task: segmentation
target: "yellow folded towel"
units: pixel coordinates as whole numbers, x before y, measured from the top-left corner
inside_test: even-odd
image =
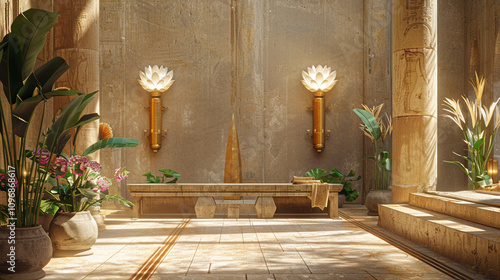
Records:
[[[293,176],[292,184],[293,183],[294,183],[306,181],[311,181],[316,179],[313,177],[305,177]]]
[[[329,194],[329,185],[324,183],[313,183],[312,186],[311,196],[310,197],[311,201],[311,205],[314,209],[314,207],[318,207],[322,210],[327,206]]]

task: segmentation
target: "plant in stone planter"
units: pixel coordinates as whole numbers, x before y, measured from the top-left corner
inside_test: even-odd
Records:
[[[496,133],[500,126],[500,110],[497,105],[500,101],[500,98],[488,106],[482,104],[482,99],[485,83],[485,78],[479,79],[476,72],[476,81],[471,83],[475,92],[476,100],[469,100],[468,98],[462,97],[467,107],[470,120],[466,120],[462,111],[459,100],[455,100],[446,98],[444,104],[445,108],[444,110],[450,114],[444,115],[452,120],[459,126],[463,133],[464,137],[464,141],[467,145],[468,154],[464,156],[454,152],[454,154],[469,163],[470,168],[459,161],[445,161],[445,162],[454,164],[460,167],[466,174],[470,181],[470,188],[474,190],[479,186],[483,187],[493,183],[487,172],[487,165],[494,146]],[[493,116],[496,111],[496,117]]]
[[[328,172],[326,170],[315,168],[306,172],[304,176],[310,177],[314,177],[314,178],[323,182],[334,184],[343,184],[343,189],[339,193],[339,195],[345,195],[345,200],[351,202],[357,199],[359,195],[359,190],[353,189],[352,182],[355,181],[360,180],[362,176],[355,177],[355,172],[352,170],[346,175],[343,174],[335,168]],[[341,204],[341,202],[338,203]]]
[[[170,169],[167,169],[163,170],[159,170],[162,174],[162,176],[156,176],[150,172],[143,174],[143,176],[146,176],[146,182],[149,183],[164,183],[162,182],[169,183],[176,183],[178,179],[179,179],[181,175],[175,171]],[[166,182],[165,181],[165,180],[170,180]]]
[[[362,104],[363,109],[356,108],[352,110],[361,118],[362,122],[360,128],[363,132],[371,141],[373,145],[373,156],[368,157],[367,159],[373,160],[375,165],[375,189],[384,190],[388,188],[390,182],[391,166],[391,162],[388,150],[390,143],[390,138],[392,131],[392,122],[390,117],[386,113],[384,118],[380,117],[381,110],[384,104],[381,104],[376,107],[370,108],[366,105]]]
[[[70,145],[70,156],[60,152],[58,157],[50,165],[51,177],[48,181],[54,186],[46,192],[53,197],[42,202],[42,211],[51,214],[56,214],[49,228],[50,237],[56,250],[55,255],[60,256],[81,256],[91,254],[91,248],[97,239],[98,228],[88,209],[92,206],[99,205],[104,200],[113,200],[127,207],[132,207],[133,203],[117,195],[108,195],[108,189],[113,182],[101,174],[101,165],[96,161],[91,160],[86,156],[104,148],[134,147],[138,144],[138,140],[125,138],[111,137],[113,133],[106,133],[108,136],[93,144],[83,151],[82,155],[76,155],[75,143],[82,126],[78,126],[73,137],[72,145]],[[122,168],[117,168],[114,175],[117,183],[126,178],[129,172]],[[69,142],[71,136],[61,142]]]
[[[6,35],[0,44],[0,78],[5,96],[0,102],[0,134],[2,145],[2,161],[3,167],[1,189],[7,192],[8,204],[0,206],[0,216],[9,226],[0,228],[0,279],[23,278],[27,279],[43,277],[44,273],[42,269],[50,260],[52,253],[52,247],[48,237],[38,224],[38,220],[44,187],[49,175],[48,170],[49,165],[60,145],[58,139],[70,130],[74,124],[93,120],[93,114],[66,122],[54,124],[48,131],[43,125],[48,98],[59,96],[80,95],[73,104],[80,102],[87,97],[76,90],[53,90],[53,86],[57,79],[67,71],[69,67],[63,58],[55,57],[34,70],[36,59],[43,47],[48,33],[56,22],[59,14],[37,9],[31,9],[16,17],[11,26],[11,32]],[[5,237],[14,231],[16,235],[15,251],[16,257],[15,265],[6,264],[12,245],[5,241]],[[75,107],[70,107],[56,119],[66,120],[73,114]],[[33,118],[36,108],[40,108],[40,117]],[[32,123],[36,130],[27,132]]]
[[[390,143],[390,138],[392,131],[392,122],[390,117],[386,113],[384,118],[380,117],[380,114],[383,104],[376,107],[370,108],[362,103],[362,109],[357,108],[353,110],[360,118],[362,120],[361,129],[366,136],[370,139],[373,145],[373,155],[368,157],[367,159],[373,160],[375,167],[375,187],[369,191],[366,197],[365,205],[369,211],[367,215],[378,215],[378,204],[392,203],[392,192],[389,188],[391,171],[391,162],[388,150]]]

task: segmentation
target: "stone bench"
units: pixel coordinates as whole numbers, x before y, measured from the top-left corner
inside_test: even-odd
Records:
[[[142,213],[142,198],[147,197],[198,197],[195,209],[197,218],[213,218],[215,214],[216,203],[213,197],[222,196],[227,196],[258,197],[255,206],[258,218],[273,218],[276,208],[273,198],[278,196],[287,197],[306,197],[311,196],[312,184],[271,183],[215,183],[211,184],[201,183],[161,184],[129,184],[127,187],[131,194],[135,205],[133,211],[133,219],[137,219]],[[340,184],[329,184],[330,188],[329,199],[329,218],[338,218],[338,193],[344,187]]]

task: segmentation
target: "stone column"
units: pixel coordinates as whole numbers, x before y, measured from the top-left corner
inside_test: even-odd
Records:
[[[54,0],[54,11],[60,13],[60,16],[57,23],[54,27],[54,55],[59,56],[65,59],[71,68],[58,80],[56,87],[66,87],[79,90],[84,93],[90,93],[99,90],[99,0],[75,0],[71,1],[63,0]],[[78,136],[77,153],[81,153],[86,148],[90,145],[98,141],[98,130],[99,122],[97,121],[84,125]],[[95,95],[95,99],[89,104],[83,114],[99,112],[99,95]],[[54,102],[54,114],[56,114],[59,108],[63,107],[70,102],[72,98],[58,98]],[[98,152],[91,155],[92,159],[99,160]]]
[[[435,189],[437,180],[437,0],[393,0],[393,126],[393,171],[392,175],[394,203],[408,203],[410,193],[423,191],[427,189]]]

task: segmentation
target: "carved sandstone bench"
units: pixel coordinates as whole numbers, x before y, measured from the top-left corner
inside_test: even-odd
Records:
[[[307,197],[311,195],[312,185],[308,184],[274,183],[216,183],[212,184],[200,183],[184,183],[182,184],[129,184],[127,187],[131,194],[134,202],[133,219],[137,219],[142,213],[142,197],[198,197],[195,209],[197,218],[213,218],[215,213],[216,204],[214,198],[218,196],[227,196],[258,197],[255,206],[257,214],[259,218],[273,218],[276,208],[273,197],[277,196],[288,197]],[[329,196],[329,218],[338,218],[338,192],[342,190],[342,184],[329,184],[330,189]]]

